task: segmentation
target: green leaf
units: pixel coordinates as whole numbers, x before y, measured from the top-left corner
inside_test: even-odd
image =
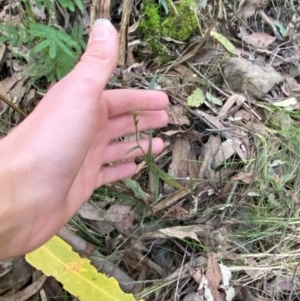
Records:
[[[138,199],[142,199],[140,200],[146,201],[148,197],[146,193],[143,190],[138,182],[133,180],[133,179],[128,178],[130,179],[125,179],[121,181],[126,185],[126,188],[130,189],[134,194],[134,196]]]
[[[276,20],[273,21],[274,24],[277,28],[282,36],[282,37],[286,37],[287,31],[287,30],[282,23]]]
[[[219,43],[223,45],[223,46],[226,50],[234,55],[238,55],[238,52],[234,45],[224,37],[224,36],[217,32],[213,30],[210,33],[211,36],[216,39]]]
[[[197,107],[201,106],[204,102],[205,101],[205,97],[203,92],[200,88],[196,88],[193,93],[189,96],[188,95],[187,101],[187,105],[190,107]]]
[[[157,78],[157,74],[155,74],[152,78],[149,84],[148,89],[149,90],[154,90],[155,88]]]
[[[82,11],[84,7],[82,1],[80,0],[74,0],[74,1],[78,8]]]
[[[49,54],[50,58],[54,59],[56,56],[57,52],[56,45],[53,43],[51,43],[49,49]]]
[[[223,105],[223,102],[217,98],[216,98],[208,92],[206,94],[206,99],[212,103],[216,105],[221,106]]]
[[[148,161],[147,162],[148,166],[152,171],[154,173],[158,175],[163,181],[171,186],[172,186],[178,189],[185,189],[185,187],[179,183],[167,173],[162,170],[153,164],[152,162]]]
[[[34,52],[36,53],[42,50],[50,45],[51,41],[49,40],[45,40],[36,45],[33,49]]]
[[[132,294],[126,294],[121,290],[117,281],[113,277],[109,278],[105,275],[98,272],[95,267],[91,265],[89,260],[85,258],[82,258],[76,253],[72,249],[68,244],[55,235],[51,240],[38,249],[26,255],[26,260],[33,266],[41,271],[48,276],[52,276],[62,283],[65,289],[81,301],[92,301],[96,300],[115,301],[136,301]]]
[[[159,5],[161,5],[164,9],[166,14],[168,15],[169,11],[168,6],[166,0],[159,0]]]

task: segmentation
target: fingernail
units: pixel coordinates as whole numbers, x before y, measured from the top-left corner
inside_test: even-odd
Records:
[[[111,35],[112,24],[111,23],[108,19],[97,19],[94,24],[93,27],[90,38],[90,41],[104,40],[108,39]]]

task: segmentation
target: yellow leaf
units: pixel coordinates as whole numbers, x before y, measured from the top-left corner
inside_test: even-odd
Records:
[[[205,97],[203,92],[200,88],[196,88],[193,93],[189,96],[188,95],[187,101],[187,105],[190,107],[198,107],[204,103],[205,99]]]
[[[108,301],[136,301],[132,294],[126,294],[121,290],[117,281],[113,278],[109,278],[105,275],[98,272],[95,267],[91,265],[89,260],[81,258],[68,244],[55,235],[51,240],[38,249],[26,255],[26,260],[33,266],[41,271],[48,276],[52,276],[62,283],[65,289],[81,301],[99,301],[103,300]]]
[[[234,45],[222,35],[219,33],[213,30],[210,33],[210,35],[216,39],[219,43],[223,45],[223,46],[226,50],[234,55],[238,55],[238,52]]]

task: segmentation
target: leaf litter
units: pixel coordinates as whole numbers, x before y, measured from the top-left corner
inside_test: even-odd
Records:
[[[167,110],[170,118],[168,126],[154,132],[155,136],[162,137],[167,146],[162,154],[152,159],[155,168],[150,172],[143,158],[136,159],[140,169],[133,179],[99,188],[68,225],[68,230],[58,234],[79,252],[92,259],[92,263],[103,272],[116,278],[125,292],[135,291],[137,299],[154,300],[255,300],[298,300],[300,291],[299,246],[299,190],[300,119],[299,18],[296,1],[203,1],[194,9],[198,19],[198,28],[191,37],[181,42],[166,36],[157,40],[162,53],[156,53],[152,38],[140,37],[139,27],[144,16],[143,5],[134,2],[130,10],[122,8],[126,0],[109,4],[105,1],[103,16],[109,17],[120,30],[122,42],[118,66],[107,87],[115,87],[146,89],[156,75],[155,87],[169,93],[170,104]],[[1,137],[23,120],[10,102],[27,113],[31,112],[46,91],[57,79],[48,82],[43,78],[33,82],[27,72],[24,51],[28,53],[27,45],[14,46],[7,43],[0,46],[1,75],[0,80],[0,95],[9,100],[9,104],[0,101]],[[43,292],[52,300],[72,300],[53,277],[44,281],[21,257],[8,262],[1,262],[0,297],[9,300],[11,293],[22,294],[26,289],[37,297]],[[20,23],[22,12],[5,0],[0,15],[1,24],[10,21],[15,25]],[[75,19],[75,13],[66,8],[53,11],[58,27],[67,28]],[[45,13],[46,5],[33,10],[36,21],[43,23],[49,16]],[[162,15],[167,18],[170,6],[177,7],[177,1],[160,1]],[[91,20],[101,16],[94,5],[85,1],[84,10],[91,11]],[[81,14],[82,23],[87,24],[83,33],[86,40],[89,29],[88,17]],[[171,178],[181,185],[173,187]],[[40,279],[41,287],[33,285]],[[141,138],[149,133],[140,133]]]

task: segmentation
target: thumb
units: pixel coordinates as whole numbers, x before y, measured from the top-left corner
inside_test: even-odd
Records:
[[[119,46],[118,43],[118,34],[116,30],[109,20],[105,19],[97,19],[93,26],[85,53],[82,55],[81,59],[70,75],[76,83],[76,79],[85,81],[92,90],[97,89],[100,93],[104,89],[107,82],[115,69],[117,62]]]

